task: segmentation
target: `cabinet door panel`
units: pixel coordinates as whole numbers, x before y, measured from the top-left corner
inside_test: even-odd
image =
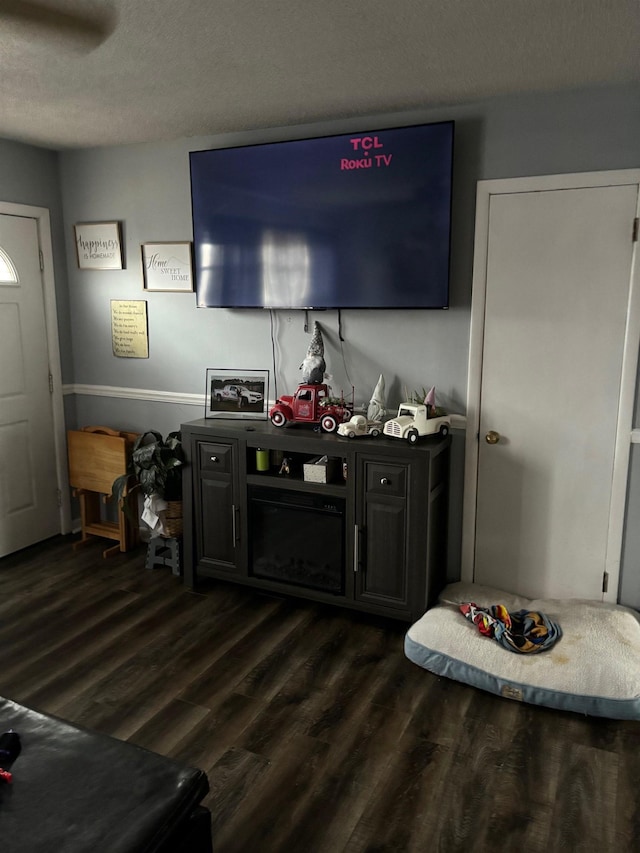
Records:
[[[201,552],[198,556],[205,559],[212,560],[219,564],[226,564],[232,569],[235,565],[235,544],[234,537],[235,521],[233,515],[235,511],[233,500],[233,488],[231,479],[202,479],[201,484],[202,517],[201,522]]]
[[[408,590],[406,560],[405,552],[407,539],[406,522],[406,506],[404,500],[384,501],[369,498],[366,502],[365,525],[365,546],[363,567],[360,573],[360,597],[373,602],[395,606],[406,606],[408,602]]]

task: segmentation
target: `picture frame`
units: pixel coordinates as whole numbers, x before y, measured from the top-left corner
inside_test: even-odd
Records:
[[[192,243],[188,241],[184,242],[157,242],[141,244],[141,248],[143,271],[144,289],[148,291],[181,292],[194,292],[193,275]]]
[[[121,358],[149,358],[149,352],[147,304],[145,300],[112,300],[110,301],[111,311],[111,327],[113,356]]]
[[[106,222],[98,222],[78,223],[74,224],[74,232],[77,263],[79,269],[107,270],[120,270],[124,268],[122,244],[122,232],[121,223],[117,221],[110,221]]]
[[[269,370],[248,370],[211,368],[206,371],[205,418],[267,419],[269,388]]]

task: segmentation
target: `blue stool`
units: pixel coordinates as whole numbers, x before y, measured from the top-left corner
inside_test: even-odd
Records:
[[[146,561],[145,565],[146,569],[151,569],[168,566],[172,569],[172,574],[178,576],[181,574],[181,561],[180,557],[181,543],[179,539],[175,538],[154,537],[149,541],[147,551]]]

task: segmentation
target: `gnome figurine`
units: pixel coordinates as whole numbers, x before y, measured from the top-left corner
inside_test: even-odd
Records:
[[[425,396],[424,403],[427,408],[428,417],[435,417],[437,409],[436,404],[436,390],[434,385]]]
[[[372,395],[367,411],[367,419],[371,421],[381,421],[386,414],[385,401],[385,382],[384,377],[381,373]]]
[[[322,335],[319,323],[315,320],[312,337],[307,352],[306,356],[300,367],[302,371],[302,380],[300,384],[318,384],[322,383],[325,376],[326,363],[324,357],[324,347]]]

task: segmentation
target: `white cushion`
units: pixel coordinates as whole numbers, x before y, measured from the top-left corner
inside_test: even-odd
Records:
[[[640,617],[637,612],[622,606],[584,600],[532,600],[475,584],[455,583],[444,588],[436,606],[425,613],[408,631],[405,637],[405,653],[410,660],[430,671],[506,697],[559,709],[617,719],[640,719]],[[541,611],[560,626],[564,635],[547,651],[530,655],[511,652],[491,638],[480,634],[477,627],[465,618],[459,609],[459,604],[472,601],[480,607],[503,603],[510,611],[525,609]]]

